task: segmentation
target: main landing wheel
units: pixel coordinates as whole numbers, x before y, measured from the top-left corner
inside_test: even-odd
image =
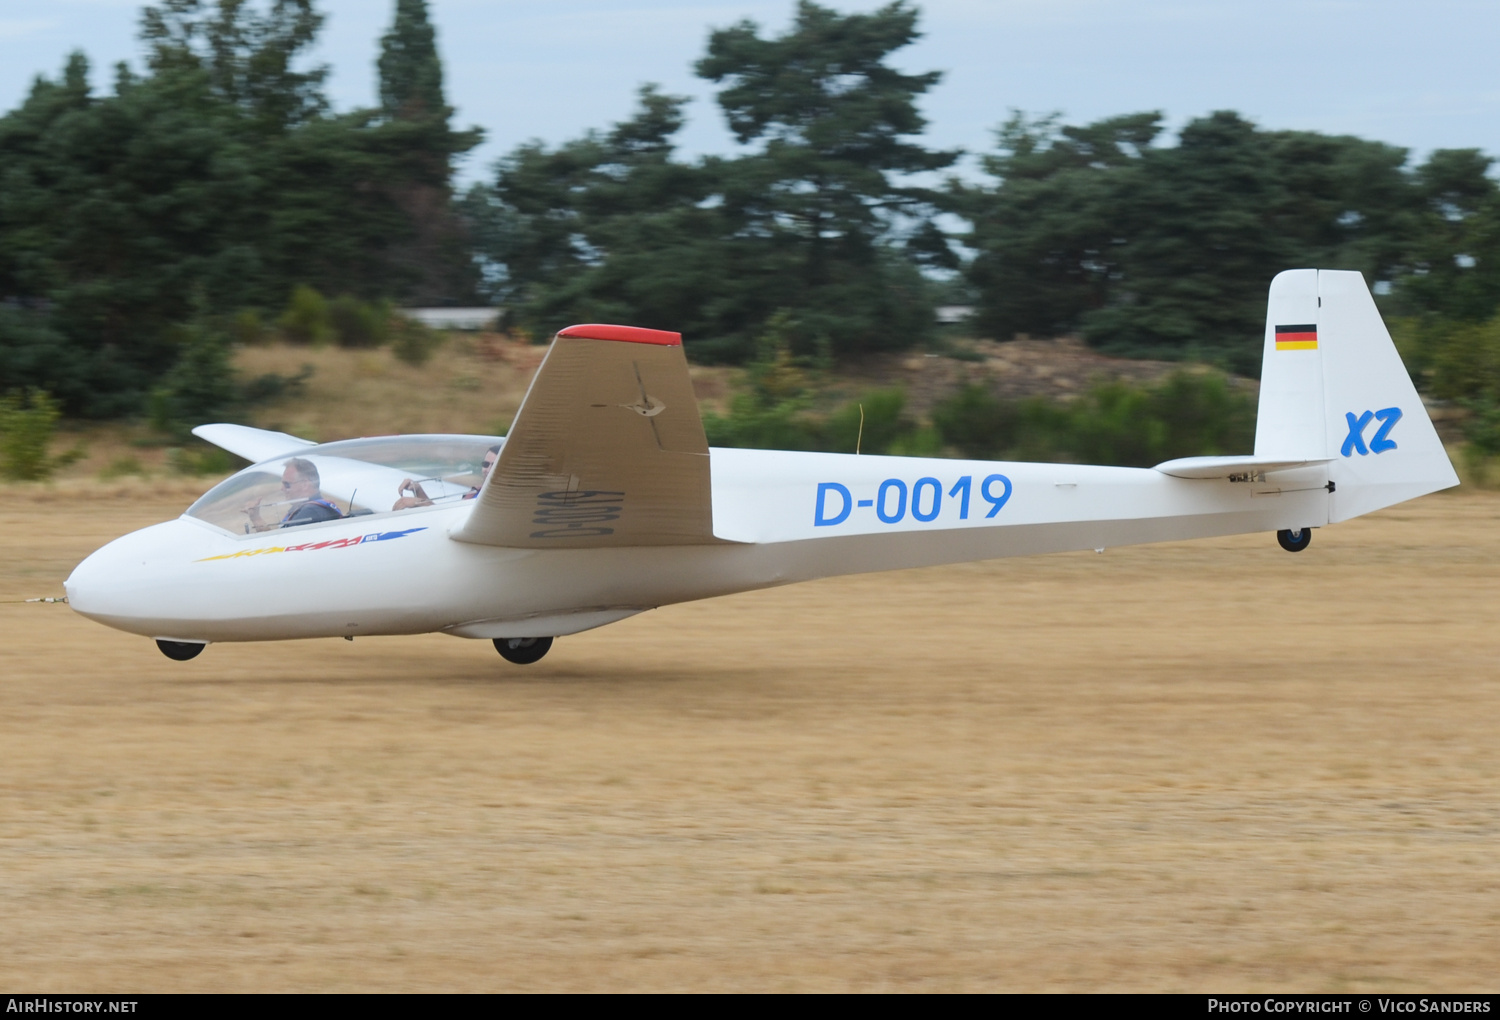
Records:
[[[1299,552],[1307,548],[1311,540],[1311,527],[1294,530],[1281,530],[1277,532],[1277,539],[1282,548],[1289,552]]]
[[[176,661],[187,661],[192,659],[202,652],[205,646],[203,643],[183,642],[157,639],[156,644],[162,653],[169,658]]]
[[[493,639],[493,644],[500,655],[509,662],[516,664],[532,664],[543,658],[551,648],[554,640],[551,636],[538,638],[501,638]]]

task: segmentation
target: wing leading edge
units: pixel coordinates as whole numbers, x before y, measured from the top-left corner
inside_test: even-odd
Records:
[[[467,520],[451,533],[459,541],[516,548],[602,548],[636,546],[713,544],[709,452],[679,334],[621,326],[582,325],[560,331],[534,377],[495,466]]]
[[[220,423],[201,425],[191,430],[192,434],[252,463],[257,463],[280,456],[290,456],[316,445],[311,441],[283,433],[234,424]]]

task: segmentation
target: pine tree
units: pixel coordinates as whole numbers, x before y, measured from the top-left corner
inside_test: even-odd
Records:
[[[275,135],[325,113],[328,104],[321,90],[329,69],[322,65],[300,70],[294,66],[314,42],[325,17],[314,8],[314,0],[277,0],[262,11],[242,0],[162,0],[142,11],[141,35],[148,46],[148,65],[155,74],[201,70],[206,73],[212,94],[250,114],[261,130]]]
[[[913,263],[952,260],[940,232],[931,224],[939,196],[912,183],[909,175],[934,172],[954,164],[958,153],[928,150],[919,139],[926,125],[916,103],[942,76],[940,71],[907,76],[889,65],[892,54],[918,40],[918,8],[899,0],[867,13],[843,14],[807,0],[799,0],[791,29],[778,37],[762,37],[758,25],[748,20],[710,34],[707,55],[696,63],[697,75],[722,86],[717,99],[737,140],[754,149],[719,166],[725,217],[731,221],[730,258],[736,277],[755,281],[754,290],[732,296],[747,337],[778,308],[791,311],[799,354],[822,345],[841,355],[908,346],[928,333],[932,319],[930,295]],[[917,245],[897,245],[903,239],[918,239]]]
[[[397,0],[394,23],[383,37],[378,65],[381,107],[388,118],[414,120],[438,118],[446,121],[450,113],[443,96],[442,65],[437,52],[434,30],[428,18],[426,0]]]

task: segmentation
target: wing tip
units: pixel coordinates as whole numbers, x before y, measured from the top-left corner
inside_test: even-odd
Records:
[[[651,344],[663,346],[682,346],[681,333],[636,327],[610,324],[579,324],[567,327],[556,334],[560,338],[565,337]]]

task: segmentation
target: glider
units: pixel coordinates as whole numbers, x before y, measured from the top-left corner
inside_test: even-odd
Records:
[[[1185,458],[1143,468],[708,448],[678,333],[610,325],[574,325],[556,335],[507,436],[405,434],[316,444],[290,435],[227,424],[201,425],[196,435],[254,463],[208,491],[179,518],[119,538],[82,561],[65,583],[72,609],[110,627],[152,638],[170,659],[189,660],[211,642],[430,633],[491,640],[509,662],[540,660],[556,639],[665,605],[841,574],[1264,531],[1291,552],[1307,547],[1312,530],[1459,483],[1360,273],[1295,269],[1276,276],[1270,289],[1254,453],[1246,456]]]

